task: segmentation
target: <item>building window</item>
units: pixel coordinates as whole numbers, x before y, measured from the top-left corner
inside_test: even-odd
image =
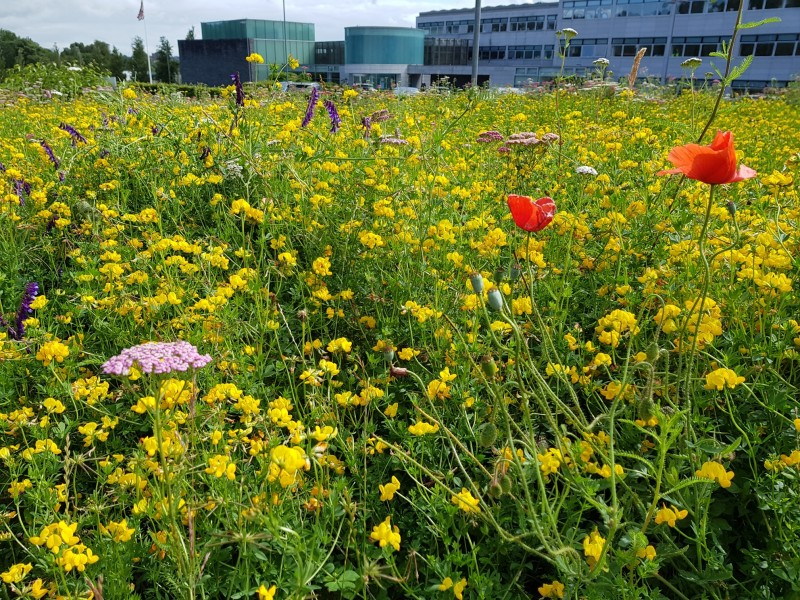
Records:
[[[740,56],[747,56],[751,55],[760,56],[800,56],[800,34],[763,34],[759,35],[743,35],[741,39],[739,52]]]
[[[507,31],[508,19],[504,18],[495,18],[491,19],[481,19],[481,33],[503,32]]]
[[[418,23],[417,28],[423,30],[432,35],[445,33],[445,21],[437,22]]]
[[[562,18],[566,20],[571,19],[606,19],[611,17],[611,10],[612,0],[566,0],[563,4]]]
[[[659,16],[672,14],[672,3],[664,0],[645,0],[644,2],[632,0],[617,0],[616,16],[620,17],[643,16]]]
[[[611,43],[613,57],[621,57],[634,56],[642,46],[648,48],[646,56],[665,56],[667,37],[658,37],[656,38],[612,38]]]
[[[479,60],[502,60],[506,58],[506,46],[486,46],[484,47],[480,47],[479,52]]]
[[[678,14],[699,14],[705,12],[706,0],[679,0],[677,4],[677,10]]]
[[[450,34],[455,34],[472,33],[474,30],[474,20],[462,20],[460,21],[447,21],[445,25],[445,33]]]
[[[586,58],[605,57],[608,44],[608,38],[586,38],[582,39],[572,39],[566,50],[566,57],[582,57]],[[560,50],[563,54],[565,44],[564,40],[560,39]]]
[[[548,30],[553,30],[553,32],[556,28],[557,20],[558,15],[547,15],[546,28]]]
[[[691,37],[673,37],[672,42],[671,55],[677,57],[683,56],[688,57],[693,57],[710,56],[712,52],[718,51],[721,43],[727,38],[719,36],[695,36]]]
[[[545,26],[545,15],[536,15],[538,16],[518,17],[511,17],[509,23],[509,30],[513,32],[516,31],[527,31],[544,30]]]
[[[508,59],[513,60],[518,60],[533,59],[534,45],[528,45],[526,46],[508,46]],[[540,49],[541,52],[541,46]]]
[[[748,8],[752,10],[772,9],[791,8],[800,8],[800,0],[749,0]]]

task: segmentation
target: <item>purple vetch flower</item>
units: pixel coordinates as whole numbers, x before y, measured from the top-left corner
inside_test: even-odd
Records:
[[[334,103],[330,100],[325,100],[324,105],[329,115],[331,122],[331,126],[330,133],[336,133],[340,130],[341,120],[337,110]]]
[[[311,121],[314,115],[314,111],[320,95],[319,91],[316,87],[312,87],[305,115],[301,125],[304,129]]]
[[[243,86],[240,77],[239,72],[230,75],[232,81],[235,88],[236,96],[236,106],[244,106],[245,96]]]
[[[6,172],[6,168],[4,164],[1,161],[0,164],[0,173],[4,173]]]
[[[60,165],[60,162],[53,152],[52,150],[45,140],[41,140],[40,143],[41,146],[45,151],[48,156],[49,160],[53,163],[55,168],[58,169]]]
[[[198,369],[204,367],[212,360],[210,354],[201,355],[195,346],[185,341],[175,342],[148,342],[125,349],[119,354],[111,358],[102,365],[104,374],[127,376],[134,365],[144,373],[161,374],[186,371],[191,368]]]
[[[364,138],[368,139],[371,131],[372,124],[371,119],[368,115],[362,118],[362,125],[364,128]]]
[[[105,149],[104,149],[99,153],[99,156],[100,158],[104,158],[108,156],[110,153],[111,152]]]
[[[73,127],[67,123],[61,122],[59,128],[69,133],[72,139],[72,146],[76,146],[78,142],[83,143],[87,143],[87,139],[81,134]]]
[[[21,301],[17,312],[15,316],[14,327],[10,327],[6,324],[10,338],[18,341],[23,339],[24,333],[24,322],[32,312],[31,305],[36,298],[39,292],[39,286],[37,282],[29,282],[25,287]]]
[[[31,187],[29,183],[25,182],[24,179],[15,179],[14,182],[15,187],[15,191],[18,197],[20,202],[20,206],[25,206],[25,195],[30,196],[31,191]]]

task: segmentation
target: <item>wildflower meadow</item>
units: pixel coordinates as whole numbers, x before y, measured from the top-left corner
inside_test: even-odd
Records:
[[[800,262],[800,111],[788,96],[724,99],[710,80],[676,88],[635,83],[596,81],[509,94],[477,89],[399,97],[336,87],[287,94],[274,85],[243,86],[237,77],[220,95],[151,94],[133,86],[61,96],[14,90],[0,92],[0,598],[293,598],[680,598],[800,598],[800,304],[796,295]]]

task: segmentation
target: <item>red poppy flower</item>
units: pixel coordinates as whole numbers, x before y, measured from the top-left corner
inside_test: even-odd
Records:
[[[740,181],[757,176],[756,171],[741,164],[737,169],[737,161],[731,132],[718,131],[711,145],[705,146],[690,144],[673,148],[667,158],[674,164],[675,168],[658,172],[659,175],[668,174],[683,174],[689,178],[709,184],[726,184]]]
[[[554,201],[548,197],[543,197],[534,201],[531,197],[511,194],[507,198],[508,205],[515,223],[522,229],[529,232],[537,232],[545,228],[552,221],[556,211],[556,207]]]

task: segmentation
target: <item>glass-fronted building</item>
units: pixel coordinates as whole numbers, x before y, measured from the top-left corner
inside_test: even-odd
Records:
[[[181,62],[181,76],[185,83],[205,83],[209,85],[229,85],[231,73],[238,72],[243,81],[262,81],[268,77],[270,64],[286,64],[289,54],[306,66],[314,64],[315,40],[315,24],[307,23],[247,19],[201,23],[202,40],[180,40],[178,44]],[[252,53],[259,53],[265,60],[265,64],[249,63],[244,59]]]
[[[780,21],[769,22],[757,28],[741,30],[734,45],[735,63],[753,54],[753,64],[734,86],[757,91],[771,85],[783,86],[800,74],[800,0],[562,0],[554,2],[483,7],[479,26],[478,75],[479,84],[519,87],[555,78],[562,69],[561,44],[556,32],[569,27],[578,32],[566,50],[563,65],[565,75],[589,75],[595,68],[593,64],[598,58],[607,58],[615,77],[627,75],[640,48],[647,48],[638,76],[664,81],[686,75],[680,64],[688,58],[699,57],[704,61],[696,74],[699,78],[712,71],[711,62],[723,69],[725,60],[710,56],[730,39],[740,2],[744,2],[744,22],[756,22],[776,16]],[[353,84],[370,84],[378,88],[431,85],[446,78],[447,82],[465,86],[470,80],[475,24],[473,8],[421,12],[416,19],[416,28],[388,27],[346,27],[344,41],[315,42],[313,24],[245,19],[201,24],[203,40],[181,40],[179,46],[183,81],[227,86],[232,72],[239,72],[244,82],[267,78],[269,63],[284,64],[290,53],[315,80]],[[263,56],[267,64],[247,63],[244,58],[255,51]]]
[[[741,31],[735,43],[734,52],[736,63],[750,55],[756,57],[742,79],[733,85],[756,90],[771,85],[783,86],[800,74],[800,0],[562,0],[557,2],[486,7],[482,10],[480,28],[479,73],[496,86],[519,86],[551,79],[561,71],[560,45],[556,31],[570,27],[579,33],[571,41],[564,60],[564,74],[586,75],[594,71],[593,61],[606,57],[614,74],[622,76],[628,73],[640,48],[648,48],[638,75],[664,81],[686,75],[680,64],[692,56],[704,60],[697,72],[699,78],[712,71],[711,61],[722,70],[725,60],[711,56],[731,37],[740,2],[745,2],[743,22],[753,22],[776,16],[780,21]],[[426,47],[448,40],[469,45],[467,65],[459,54],[449,63],[426,58],[425,63],[409,69],[411,79],[426,84],[445,76],[452,80],[462,79],[471,69],[474,9],[425,11],[416,18],[417,27],[426,33]]]

